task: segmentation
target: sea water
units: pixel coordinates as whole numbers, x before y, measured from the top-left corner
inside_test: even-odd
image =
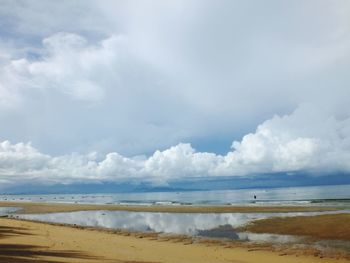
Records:
[[[350,205],[350,185],[336,185],[332,186],[322,186],[300,187],[256,189],[221,190],[199,191],[167,192],[150,192],[99,194],[60,194],[38,195],[0,195],[0,201],[44,202],[74,203],[87,204],[115,204],[138,205],[225,205],[229,204],[234,205],[307,205]]]

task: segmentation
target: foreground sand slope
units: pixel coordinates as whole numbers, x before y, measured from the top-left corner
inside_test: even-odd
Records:
[[[41,223],[13,220],[13,219],[0,218],[0,262],[21,262],[25,263],[36,262],[40,263],[45,262],[126,262],[164,262],[179,263],[183,262],[204,263],[222,262],[239,263],[251,263],[255,262],[262,263],[278,263],[282,262],[287,263],[295,262],[306,263],[335,263],[350,262],[344,259],[339,259],[319,258],[311,256],[300,256],[284,255],[282,256],[275,252],[265,251],[249,251],[245,248],[226,248],[222,246],[207,246],[204,244],[194,244],[176,243],[169,241],[161,241],[149,238],[138,238],[134,236],[124,236],[97,230],[81,229],[64,226],[58,226]]]

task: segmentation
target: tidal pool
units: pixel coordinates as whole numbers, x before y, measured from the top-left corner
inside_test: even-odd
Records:
[[[198,236],[214,238],[224,238],[234,240],[238,240],[264,242],[277,242],[281,243],[296,242],[299,238],[292,236],[288,236],[269,234],[257,234],[237,231],[238,228],[256,220],[264,219],[274,217],[309,216],[339,213],[340,211],[322,212],[304,212],[282,213],[166,213],[144,212],[110,211],[81,211],[77,212],[40,214],[23,214],[13,215],[13,217],[29,220],[76,225],[94,227],[98,227],[131,231],[152,232],[181,235]],[[347,213],[350,211],[342,211]]]

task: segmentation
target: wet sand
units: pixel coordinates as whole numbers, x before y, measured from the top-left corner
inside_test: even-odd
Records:
[[[107,262],[148,263],[153,262],[176,263],[186,262],[211,263],[215,262],[222,263],[251,263],[255,262],[264,263],[277,263],[281,262],[288,263],[296,262],[303,263],[341,263],[350,261],[344,258],[320,258],[319,254],[311,255],[289,255],[283,251],[275,252],[264,249],[233,246],[225,246],[214,243],[192,243],[185,239],[177,241],[173,239],[158,239],[152,236],[132,235],[123,235],[101,230],[77,228],[53,225],[42,223],[0,218],[0,262],[19,262],[28,263],[35,262],[39,263],[78,262]]]
[[[258,213],[269,212],[304,212],[327,211],[332,211],[339,210],[340,208],[321,206],[232,206],[228,205],[216,206],[202,206],[170,205],[152,205],[148,206],[126,205],[98,205],[76,204],[54,203],[43,203],[21,202],[15,202],[8,201],[4,202],[0,202],[0,207],[20,207],[24,210],[20,213],[46,213],[63,212],[86,211],[97,210],[120,211],[150,212],[165,212],[188,213],[249,213],[254,212]]]
[[[350,214],[336,214],[334,215],[307,216],[299,217],[286,217],[282,218],[280,217],[265,219],[254,221],[240,230],[258,233],[269,233],[287,235],[296,235],[309,236],[316,239],[341,240],[350,241]]]

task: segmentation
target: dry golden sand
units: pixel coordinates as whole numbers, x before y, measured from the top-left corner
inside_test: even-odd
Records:
[[[94,205],[74,204],[52,203],[43,203],[21,202],[10,202],[0,202],[0,207],[11,206],[23,208],[23,213],[41,213],[66,212],[96,210],[123,211],[152,212],[165,212],[188,213],[231,213],[238,212],[242,213],[259,212],[301,212],[324,211],[338,210],[339,208],[320,206],[321,207],[313,206],[231,206],[227,205],[217,206],[190,206],[178,205],[180,206],[173,205],[169,206],[165,205],[140,206],[130,205],[132,206],[122,205]]]
[[[0,218],[0,262],[20,262],[24,263],[63,262],[120,262],[135,263],[147,262],[180,263],[184,262],[203,263],[223,262],[238,263],[251,263],[255,262],[262,263],[335,263],[350,262],[345,259],[320,258],[314,256],[290,255],[263,250],[258,248],[226,247],[215,244],[191,244],[191,242],[175,242],[160,240],[150,236],[125,236],[97,230],[74,228],[66,226],[59,226],[41,223]]]

